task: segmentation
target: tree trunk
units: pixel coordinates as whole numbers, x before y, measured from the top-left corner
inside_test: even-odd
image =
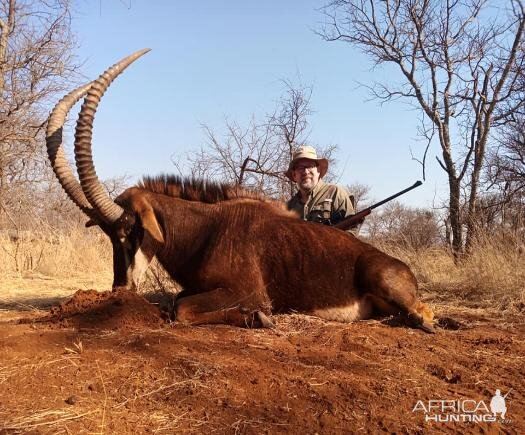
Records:
[[[440,144],[442,149],[443,160],[440,164],[447,174],[449,185],[449,214],[452,237],[452,249],[455,261],[457,262],[463,252],[463,222],[461,214],[461,195],[460,188],[462,175],[458,176],[455,164],[451,152],[452,147],[449,130],[448,118],[442,122],[437,120],[436,124],[438,128]]]
[[[468,209],[466,219],[466,235],[465,250],[468,254],[471,250],[477,226],[477,206],[478,192],[479,180],[481,169],[481,164],[476,162],[475,162],[473,170],[471,177],[470,186]]]
[[[449,174],[448,173],[450,194],[449,203],[450,222],[452,233],[452,248],[454,257],[456,261],[459,259],[463,251],[463,236],[461,215],[460,202],[460,182]]]
[[[4,89],[6,66],[5,68],[6,62],[7,47],[9,36],[11,32],[14,21],[14,14],[15,0],[10,0],[9,5],[7,20],[7,22],[0,19],[0,97],[2,96]]]

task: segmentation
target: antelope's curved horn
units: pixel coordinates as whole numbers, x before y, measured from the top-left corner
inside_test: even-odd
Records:
[[[62,143],[63,126],[69,112],[76,102],[87,93],[92,83],[88,83],[77,88],[65,96],[55,105],[48,118],[46,132],[46,143],[48,155],[50,161],[54,172],[59,182],[70,199],[89,217],[96,220],[100,220],[98,213],[94,210],[84,194],[81,186],[74,175],[66,158]]]
[[[122,72],[133,62],[144,54],[151,50],[149,49],[142,49],[123,59],[105,71],[99,78],[94,81],[88,91],[81,109],[77,123],[75,137],[75,158],[81,186],[88,200],[91,204],[100,214],[107,223],[113,223],[123,214],[124,210],[111,199],[98,179],[93,163],[91,147],[92,137],[93,122],[98,105],[103,95],[114,79]]]

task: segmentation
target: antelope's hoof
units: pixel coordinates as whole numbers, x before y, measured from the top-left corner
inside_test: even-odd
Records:
[[[417,327],[427,333],[434,334],[436,333],[436,331],[433,325],[427,322],[423,322]]]
[[[274,329],[276,326],[270,318],[265,314],[261,311],[257,311],[255,314],[260,323],[262,328]]]

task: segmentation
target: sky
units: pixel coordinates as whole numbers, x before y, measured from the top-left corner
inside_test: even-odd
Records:
[[[324,17],[317,9],[325,2],[312,0],[216,1],[76,0],[71,28],[78,38],[78,57],[84,61],[82,71],[88,79],[93,79],[115,62],[141,48],[149,47],[153,50],[133,64],[112,84],[99,106],[94,127],[93,152],[96,170],[101,179],[128,175],[133,182],[143,175],[177,172],[170,158],[197,150],[205,144],[206,138],[201,126],[206,123],[221,136],[227,118],[246,126],[252,116],[259,120],[272,110],[284,91],[282,79],[312,86],[309,144],[316,146],[336,144],[339,149],[335,171],[342,185],[360,183],[370,187],[369,199],[378,201],[409,186],[422,177],[421,165],[412,159],[411,150],[417,157],[422,155],[425,144],[417,139],[418,111],[400,102],[381,105],[357,84],[381,78],[386,72],[371,70],[370,60],[348,44],[325,41],[315,33]],[[447,186],[444,172],[440,169],[434,156],[440,153],[435,143],[429,152],[426,179],[423,185],[400,198],[403,204],[416,207],[431,207],[446,199]],[[76,119],[76,112],[69,119]]]

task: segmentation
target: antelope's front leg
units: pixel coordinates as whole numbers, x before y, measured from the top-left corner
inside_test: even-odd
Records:
[[[228,288],[217,288],[217,289],[194,295],[183,297],[177,300],[175,310],[176,320],[182,323],[194,325],[201,324],[228,324],[243,327],[257,328],[258,327],[273,327],[272,322],[268,318],[263,311],[265,305],[261,297],[254,292],[247,295],[232,290]]]

